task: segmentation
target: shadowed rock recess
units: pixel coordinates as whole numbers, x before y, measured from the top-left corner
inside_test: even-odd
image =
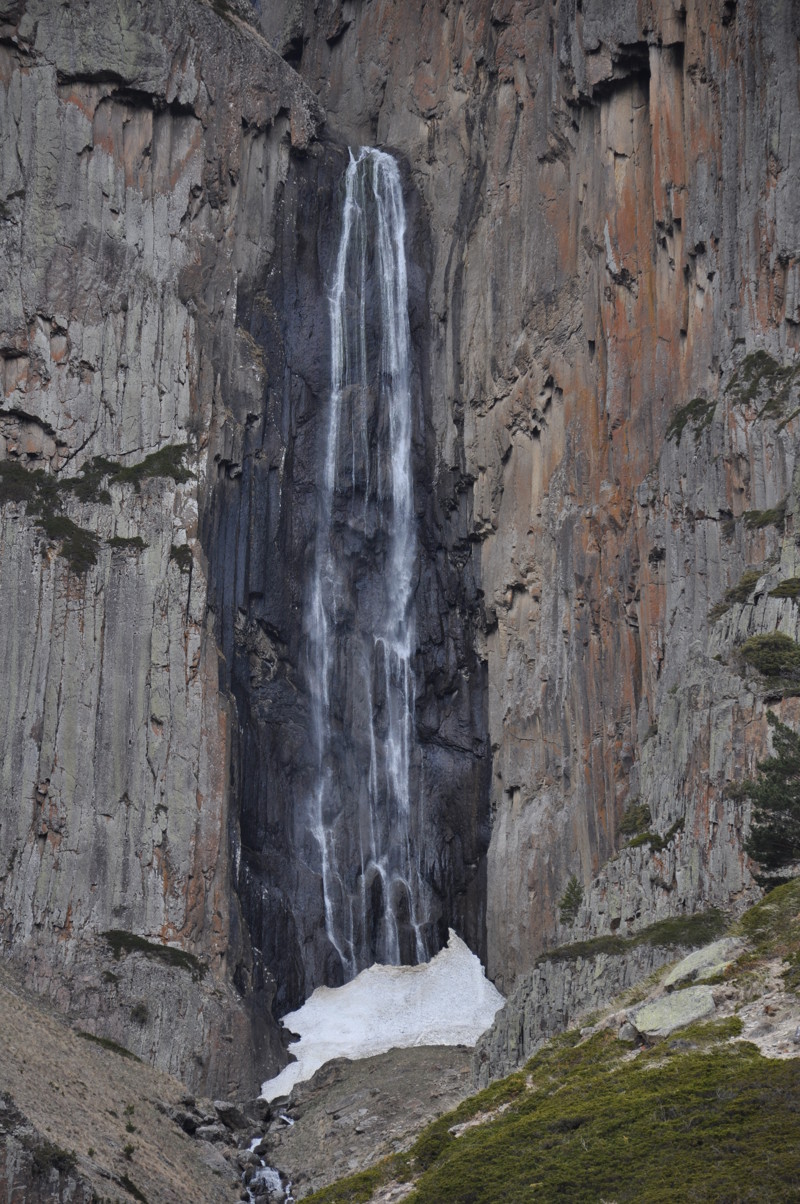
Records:
[[[426,912],[419,938],[431,955],[453,927],[481,957],[525,1024],[487,1039],[494,1071],[536,1044],[542,990],[572,1015],[598,990],[588,962],[536,962],[552,948],[604,937],[613,981],[626,986],[664,959],[642,947],[622,964],[627,941],[670,919],[743,910],[757,893],[744,847],[750,812],[731,784],[752,776],[768,745],[767,706],[798,727],[796,671],[762,674],[747,638],[777,632],[798,639],[797,459],[800,413],[799,7],[791,3],[564,0],[277,0],[273,3],[0,0],[0,665],[0,949],[16,975],[86,1027],[215,1097],[247,1092],[286,1061],[273,1019],[349,971],[328,936],[319,850],[301,821],[320,774],[309,669],[308,599],[315,571],[331,374],[329,309],[351,146],[391,153],[402,179],[410,340],[410,470],[414,528],[413,746],[407,767]],[[357,732],[356,697],[345,672],[330,702],[331,724]],[[334,503],[331,534],[359,562],[376,543],[357,546],[345,507]],[[342,797],[365,789],[358,758],[338,762]],[[372,877],[364,925],[374,934],[387,905]],[[345,615],[330,647],[339,666],[355,635]],[[406,929],[401,957],[418,957]]]

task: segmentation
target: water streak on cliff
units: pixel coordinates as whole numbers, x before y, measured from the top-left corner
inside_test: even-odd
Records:
[[[414,745],[414,683],[411,662],[415,641],[413,597],[416,551],[411,464],[410,340],[405,249],[405,212],[397,163],[385,152],[367,148],[351,159],[346,172],[341,234],[330,295],[331,383],[313,571],[307,607],[308,670],[317,757],[317,779],[307,818],[319,851],[324,894],[326,931],[348,979],[372,962],[406,963],[424,960],[427,954],[420,927],[424,909],[410,787],[410,767]],[[356,795],[345,783],[360,783]]]

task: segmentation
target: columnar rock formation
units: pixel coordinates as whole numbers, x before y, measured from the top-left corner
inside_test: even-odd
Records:
[[[329,363],[327,305],[348,144],[389,147],[401,165],[406,207],[415,411],[411,453],[419,547],[414,667],[420,783],[439,809],[427,856],[436,944],[449,922],[486,958],[497,984],[509,990],[547,945],[599,933],[632,931],[668,914],[742,905],[753,889],[741,843],[745,814],[727,786],[751,770],[766,741],[762,683],[735,653],[746,635],[778,629],[797,636],[797,601],[769,591],[798,572],[795,533],[800,261],[796,5],[660,0],[281,1],[271,5],[183,0],[148,6],[101,0],[81,12],[39,0],[0,1],[0,236],[5,274],[1,296],[0,650],[8,681],[0,703],[0,931],[3,953],[35,986],[139,1053],[215,1091],[236,1087],[281,1059],[276,1041],[256,1018],[297,1002],[331,971],[321,934],[321,878],[297,848],[291,817],[313,774],[308,687],[301,652]],[[573,874],[584,890],[576,920],[562,924],[557,903]],[[164,1002],[144,1025],[131,1018],[137,1003],[163,990]],[[642,816],[639,841],[619,831],[625,812]],[[197,957],[171,966],[152,944]]]

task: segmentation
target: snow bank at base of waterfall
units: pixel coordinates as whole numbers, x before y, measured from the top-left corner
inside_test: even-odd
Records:
[[[295,1083],[309,1079],[324,1063],[336,1057],[365,1058],[394,1048],[427,1045],[475,1045],[481,1034],[489,1028],[504,999],[485,975],[479,960],[451,929],[448,944],[428,963],[412,967],[374,965],[340,988],[319,987],[300,1009],[283,1017],[282,1023],[301,1038],[289,1048],[296,1058],[277,1076],[263,1084],[262,1095],[268,1100],[287,1095]]]

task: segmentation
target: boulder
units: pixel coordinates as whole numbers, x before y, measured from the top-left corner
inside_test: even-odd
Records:
[[[631,1022],[641,1035],[650,1039],[667,1037],[673,1032],[712,1014],[716,1010],[711,988],[707,986],[696,986],[677,991],[645,1004],[630,1015]]]
[[[206,1124],[198,1127],[196,1131],[196,1137],[202,1141],[211,1142],[221,1142],[226,1141],[228,1137],[228,1133],[225,1127],[220,1124]]]
[[[215,1100],[213,1104],[216,1113],[219,1119],[228,1129],[235,1130],[239,1130],[247,1127],[248,1122],[239,1106],[231,1102],[220,1100]]]
[[[719,976],[732,964],[742,947],[742,942],[736,938],[726,937],[691,953],[675,965],[662,982],[667,991],[690,982],[698,982]]]

